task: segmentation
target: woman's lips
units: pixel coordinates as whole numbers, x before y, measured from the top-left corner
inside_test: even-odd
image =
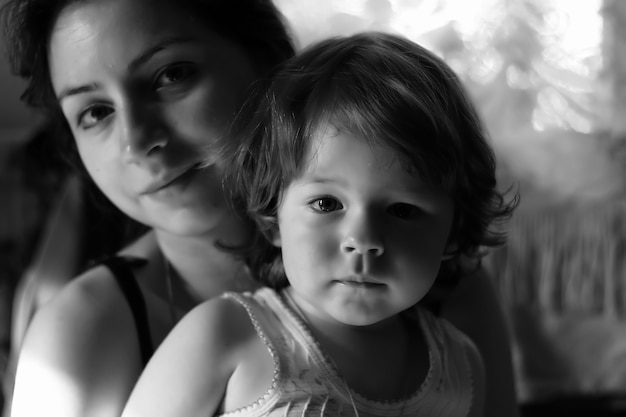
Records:
[[[144,190],[141,194],[144,195],[153,195],[165,190],[175,185],[181,185],[193,176],[197,171],[197,164],[192,165],[192,166],[182,170],[172,175],[167,176],[166,179],[156,182],[152,184]]]

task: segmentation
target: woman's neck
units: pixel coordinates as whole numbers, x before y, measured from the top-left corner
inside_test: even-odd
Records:
[[[158,245],[163,256],[162,262],[168,261],[172,280],[175,290],[187,292],[189,297],[197,303],[216,296],[226,291],[241,291],[255,288],[257,284],[251,277],[241,256],[220,246],[220,244],[232,247],[240,247],[246,244],[249,238],[249,226],[233,215],[223,221],[216,229],[204,234],[189,236],[176,235],[160,230],[155,230],[155,234]]]

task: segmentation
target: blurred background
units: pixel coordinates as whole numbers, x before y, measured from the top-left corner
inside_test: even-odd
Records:
[[[485,260],[509,318],[514,354],[518,396],[526,415],[580,415],[597,416],[626,408],[626,199],[626,2],[617,0],[481,0],[319,0],[315,2],[276,0],[291,22],[302,47],[324,36],[368,30],[382,30],[400,33],[434,50],[456,70],[472,95],[490,135],[498,160],[498,179],[501,188],[518,187],[522,203],[508,226],[509,244],[487,256]]]
[[[498,158],[498,177],[501,188],[517,187],[523,200],[508,227],[510,243],[485,259],[510,320],[520,403],[531,404],[563,397],[580,410],[585,405],[576,398],[598,398],[617,402],[626,388],[626,2],[618,0],[315,0],[274,0],[291,23],[300,47],[327,36],[369,30],[383,30],[402,34],[434,50],[454,68],[465,83],[483,118]],[[54,176],[46,174],[46,156],[27,146],[37,140],[42,121],[19,102],[23,83],[10,75],[4,59],[0,63],[0,303],[0,342],[5,352],[10,343],[11,303],[15,287],[34,261],[59,188]]]

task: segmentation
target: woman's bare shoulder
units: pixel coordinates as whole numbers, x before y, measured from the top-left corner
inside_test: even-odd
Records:
[[[38,321],[48,325],[53,325],[58,331],[66,328],[71,332],[79,332],[84,336],[91,326],[105,324],[110,321],[126,318],[130,311],[127,307],[127,302],[111,270],[103,264],[96,264],[67,283],[56,295],[51,301],[44,305],[35,316],[31,326],[37,326]],[[148,264],[159,254],[151,232],[120,251],[119,256],[141,259]],[[139,269],[133,272],[138,276],[142,274]]]
[[[14,416],[44,415],[69,417],[84,415],[95,415],[106,411],[114,414],[120,412],[142,368],[133,321],[127,304],[109,270],[99,265],[73,280],[36,313],[28,329],[19,355],[12,408]]]
[[[126,342],[136,345],[136,331],[130,306],[111,270],[102,264],[98,264],[70,281],[48,302],[37,311],[27,331],[23,349],[40,351],[41,354],[50,354],[61,358],[67,356],[76,362],[83,356],[89,358],[95,354],[100,354],[115,345],[122,345]],[[143,259],[154,265],[150,260],[159,255],[152,237],[149,233],[120,252],[120,256],[130,256]],[[150,267],[136,270],[137,278],[146,274],[143,269],[150,270]]]
[[[127,318],[129,311],[124,298],[116,282],[112,277],[111,273],[105,266],[97,266],[74,279],[70,282],[51,300],[37,311],[27,331],[23,349],[29,350],[34,345],[38,351],[54,350],[59,347],[61,355],[67,355],[76,360],[75,354],[88,353],[90,349],[96,350],[107,334],[111,332],[121,332],[124,328],[123,322],[133,322]]]

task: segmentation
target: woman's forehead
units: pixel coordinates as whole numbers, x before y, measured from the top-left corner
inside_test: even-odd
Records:
[[[70,2],[61,10],[53,27],[53,31],[71,25],[75,25],[80,22],[89,23],[94,13],[113,24],[112,28],[123,28],[127,26],[142,29],[156,25],[162,29],[173,27],[184,27],[184,25],[203,25],[200,21],[196,19],[190,9],[184,6],[185,1],[155,0],[89,0]]]
[[[48,50],[51,76],[55,85],[55,90],[59,90],[58,80],[68,80],[73,84],[90,83],[94,79],[110,74],[122,75],[132,72],[135,67],[166,48],[175,49],[180,45],[187,46],[195,44],[204,55],[222,56],[226,49],[235,47],[202,24],[186,9],[169,0],[136,0],[92,0],[72,4],[61,12],[52,30]]]

